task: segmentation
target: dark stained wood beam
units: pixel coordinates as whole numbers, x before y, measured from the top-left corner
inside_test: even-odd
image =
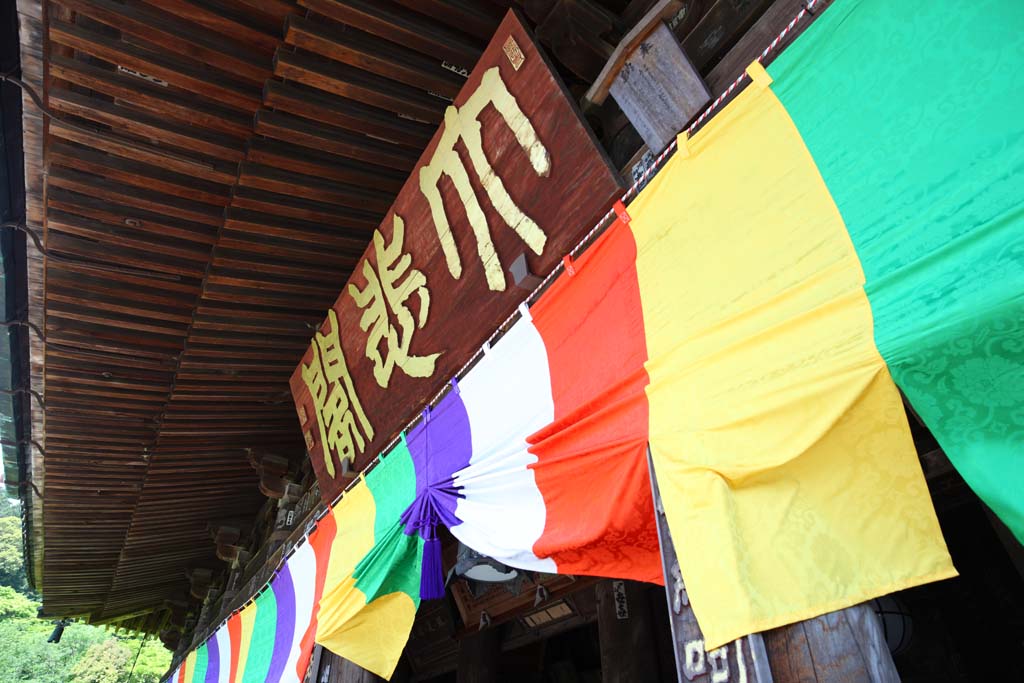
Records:
[[[300,147],[265,138],[256,138],[251,141],[248,148],[246,158],[251,161],[307,175],[336,180],[342,182],[376,189],[397,194],[404,183],[407,175],[399,170],[357,161],[310,148]]]
[[[76,116],[171,147],[174,151],[183,150],[202,154],[225,161],[234,162],[240,161],[244,152],[234,141],[201,129],[174,124],[98,98],[63,89],[54,88],[48,94],[49,106],[56,111]]]
[[[396,3],[424,15],[441,21],[445,24],[456,27],[485,42],[489,41],[504,15],[504,10],[490,3],[473,0],[395,0]]]
[[[158,146],[143,143],[131,138],[107,132],[100,128],[79,123],[71,125],[62,120],[51,120],[49,131],[52,136],[113,155],[122,158],[141,161],[153,167],[170,170],[195,178],[222,184],[226,187],[233,183],[237,174],[237,166],[223,162],[200,159],[169,151]]]
[[[476,41],[440,22],[410,11],[387,0],[300,0],[300,4],[307,9],[398,44],[404,45],[427,55],[444,59],[456,66],[471,70],[484,49],[484,41]]]
[[[158,52],[131,45],[98,32],[62,22],[50,22],[49,38],[55,42],[77,50],[114,64],[124,66],[201,95],[213,101],[231,105],[247,111],[254,111],[259,105],[259,90],[238,81],[221,76]]]
[[[435,130],[434,126],[398,116],[392,112],[296,83],[271,80],[265,84],[263,96],[265,106],[277,110],[322,123],[371,136],[422,151],[431,138]]]
[[[380,220],[391,204],[391,197],[385,193],[359,187],[313,177],[305,176],[250,162],[242,162],[238,185],[309,199],[315,201],[338,205],[358,210],[363,213],[351,212],[353,217],[357,216],[370,220]]]
[[[212,182],[173,171],[165,170],[158,166],[108,154],[81,146],[58,142],[52,142],[49,149],[49,161],[131,185],[154,190],[173,196],[215,206],[226,206],[229,200],[228,193],[229,186]]]
[[[366,136],[311,121],[290,115],[263,109],[256,114],[254,127],[258,134],[349,158],[408,172],[415,165],[417,156],[414,151]]]
[[[110,0],[57,0],[60,4],[73,11],[119,30],[123,34],[135,36],[150,45],[184,58],[196,60],[238,78],[242,78],[262,83],[270,74],[266,60],[257,52],[223,39],[220,35],[208,29],[188,23],[167,12],[147,7],[130,6]]]
[[[290,45],[398,82],[453,98],[459,91],[466,80],[423,54],[350,27],[337,28],[302,17],[291,16],[285,22],[285,41]]]
[[[184,93],[137,77],[77,60],[56,55],[51,58],[50,72],[53,77],[93,90],[145,110],[153,115],[172,119],[195,127],[211,129],[242,140],[251,134],[251,116],[237,110],[220,106],[188,93]]]
[[[221,221],[222,210],[215,206],[203,204],[115,182],[93,175],[84,173],[56,164],[50,171],[48,181],[51,185],[148,211],[161,212],[180,219],[211,225],[216,225]]]
[[[268,19],[261,21],[260,14],[238,8],[233,9],[215,0],[198,1],[192,0],[127,0],[133,6],[146,5],[167,11],[184,20],[189,21],[221,34],[226,40],[245,45],[251,45],[269,54],[276,48],[280,41],[280,24]],[[277,6],[280,12],[280,6],[275,2],[273,6]]]
[[[118,204],[113,202],[57,187],[52,187],[48,193],[48,208],[54,209],[94,219],[118,227],[130,226],[137,231],[148,232],[177,240],[196,243],[211,247],[215,240],[214,232],[211,226],[173,218],[161,213],[151,212]],[[59,277],[65,271],[61,269],[54,274]]]
[[[440,123],[447,101],[428,94],[424,90],[405,85],[347,65],[285,50],[277,50],[274,60],[274,74],[280,78],[293,80],[321,90],[429,123]]]

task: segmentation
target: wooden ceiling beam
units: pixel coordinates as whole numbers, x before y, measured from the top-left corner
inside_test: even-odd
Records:
[[[348,158],[407,172],[411,171],[417,160],[415,152],[403,147],[345,130],[282,113],[261,109],[255,117],[255,130],[258,134]]]
[[[232,10],[213,0],[198,2],[194,0],[149,0],[146,4],[171,12],[176,16],[221,34],[226,39],[244,45],[251,45],[268,54],[276,48],[280,40],[280,23],[273,23],[269,20],[259,22],[257,13],[250,11]],[[142,4],[135,0],[128,0],[129,4],[135,6]]]
[[[180,20],[172,14],[155,8],[127,5],[109,0],[55,0],[66,8],[116,29],[122,33],[138,37],[148,44],[190,60],[195,60],[238,78],[243,78],[262,83],[271,73],[261,55],[238,44],[223,40],[222,36],[201,26]]]
[[[316,223],[238,209],[229,208],[226,215],[225,230],[243,234],[234,235],[240,241],[234,248],[244,248],[243,240],[252,240],[251,245],[255,249],[262,244],[267,244],[288,247],[287,242],[281,241],[264,242],[262,238],[273,240],[290,240],[318,245],[319,250],[330,249],[351,255],[361,255],[365,249],[373,230],[379,225],[379,220],[370,217],[356,225],[329,227]],[[349,223],[356,223],[354,218]]]
[[[396,194],[401,188],[407,176],[403,172],[377,165],[360,162],[309,148],[302,148],[261,137],[251,141],[247,149],[246,159],[250,161],[316,177],[334,180],[349,184],[376,189]]]
[[[472,39],[438,21],[410,11],[387,0],[299,0],[300,5],[312,11],[398,44],[404,45],[430,56],[444,59],[456,66],[471,70],[482,52],[485,42]]]
[[[322,56],[416,88],[439,94],[450,99],[456,96],[466,79],[440,65],[436,60],[397,44],[348,26],[340,27],[293,15],[287,18],[284,25],[284,37],[286,43]]]
[[[190,242],[183,243],[175,238],[160,237],[154,234],[138,231],[128,227],[119,227],[57,210],[51,210],[48,222],[49,230],[82,237],[109,245],[116,245],[128,248],[148,251],[164,256],[174,256],[191,261],[205,263],[209,257],[209,251]]]
[[[274,56],[274,74],[280,78],[293,80],[318,89],[380,108],[427,123],[438,124],[442,119],[446,102],[423,91],[338,62],[328,61],[305,54],[279,49]]]
[[[243,162],[240,168],[239,186],[299,197],[318,202],[338,205],[349,209],[349,221],[370,221],[376,224],[382,220],[391,203],[390,195],[382,192],[309,176],[302,175],[250,162]]]
[[[104,311],[151,319],[166,320],[183,323],[188,323],[192,317],[189,310],[184,314],[174,314],[163,308],[155,309],[121,303],[104,297],[99,297],[94,293],[84,299],[79,291],[76,295],[52,286],[48,288],[46,297],[47,301],[53,301],[59,304],[76,305],[96,311]]]
[[[232,258],[228,256],[223,256],[218,253],[212,261],[214,267],[243,271],[261,272],[293,278],[309,278],[315,280],[320,280],[324,278],[323,266],[319,264],[288,264],[279,260],[275,263],[271,264],[262,259]],[[352,270],[358,261],[357,257],[334,257],[334,266],[347,272]],[[197,317],[197,327],[207,327],[207,324]],[[240,318],[234,324],[245,325],[245,318]]]
[[[454,26],[485,42],[490,40],[501,21],[508,5],[503,9],[494,4],[477,0],[393,0],[398,4],[417,12],[441,21],[450,26]]]
[[[234,192],[231,204],[233,208],[258,212],[322,224],[326,226],[335,226],[354,220],[362,222],[373,220],[370,216],[363,215],[360,211],[354,215],[350,210],[337,204],[330,204],[253,187],[237,186]]]
[[[164,214],[116,204],[109,201],[59,187],[53,187],[48,190],[47,203],[48,208],[86,217],[113,226],[129,226],[137,231],[147,232],[181,241],[212,247],[215,241],[215,228],[211,226],[173,218]]]
[[[51,76],[109,96],[144,110],[155,116],[172,118],[184,124],[217,131],[238,139],[239,143],[251,134],[251,117],[235,109],[223,107],[199,97],[144,80],[138,77],[60,55],[53,55],[49,63]]]
[[[95,175],[84,173],[56,164],[49,170],[48,183],[54,186],[74,191],[100,199],[111,201],[147,211],[161,212],[180,219],[215,226],[220,223],[223,209],[215,206],[207,205],[111,181]]]
[[[400,117],[393,112],[332,94],[297,83],[268,80],[264,86],[263,101],[266,107],[348,130],[359,132],[378,139],[406,146],[418,151],[422,150],[432,137],[435,129],[432,125]]]
[[[48,149],[51,162],[130,185],[147,188],[172,196],[221,207],[228,205],[229,198],[227,186],[167,170],[150,164],[110,155],[84,147],[53,141]]]
[[[159,79],[200,95],[212,101],[230,105],[246,111],[255,111],[260,104],[259,91],[248,84],[219,75],[159,52],[132,45],[78,25],[51,19],[49,26],[49,36],[52,41],[85,53],[116,65],[122,66]]]
[[[191,158],[142,142],[81,123],[71,125],[60,119],[51,119],[49,131],[52,136],[96,149],[115,156],[147,163],[158,168],[185,174],[190,177],[227,185],[234,182],[237,172],[237,166],[221,162]]]
[[[48,92],[48,104],[52,109],[111,127],[169,147],[173,150],[184,150],[186,157],[189,152],[202,154],[217,159],[230,162],[239,162],[244,156],[243,147],[234,140],[199,128],[179,125],[99,98],[81,94],[66,89],[53,87]],[[211,163],[211,168],[217,168]]]

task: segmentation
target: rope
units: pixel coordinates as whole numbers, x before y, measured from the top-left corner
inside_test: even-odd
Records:
[[[148,632],[146,632],[141,642],[135,658],[131,668],[126,679],[125,678],[126,683],[130,683],[139,658],[142,650],[145,645],[148,638]]]

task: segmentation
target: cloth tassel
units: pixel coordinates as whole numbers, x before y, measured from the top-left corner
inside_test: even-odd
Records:
[[[435,531],[425,540],[421,571],[421,577],[420,596],[422,600],[434,600],[443,598],[445,594],[445,580],[442,562],[442,554],[441,543],[437,536]]]

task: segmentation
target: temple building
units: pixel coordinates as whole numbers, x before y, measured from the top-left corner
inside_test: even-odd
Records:
[[[25,568],[48,620],[73,620],[145,633],[175,654],[166,680],[176,683],[663,683],[1024,681],[1024,2],[920,3],[909,0],[11,0],[0,11],[0,213],[5,333],[0,348],[3,485],[22,502]]]

